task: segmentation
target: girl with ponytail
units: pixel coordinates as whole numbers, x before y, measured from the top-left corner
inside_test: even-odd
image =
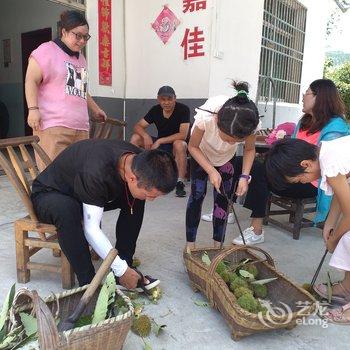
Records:
[[[259,202],[259,195],[265,197],[265,193],[259,194],[259,186],[258,179],[251,178],[250,173],[255,157],[255,134],[259,127],[259,117],[256,105],[248,97],[248,82],[232,82],[237,94],[231,98],[222,95],[210,98],[200,107],[196,109],[195,121],[192,128],[188,149],[192,157],[191,162],[191,193],[188,201],[186,215],[186,235],[188,247],[194,248],[198,226],[200,221],[202,204],[206,194],[208,177],[214,188],[213,231],[214,246],[218,246],[221,241],[228,212],[228,205],[226,196],[230,197],[234,189],[234,185],[237,181],[235,195],[241,196],[247,193],[249,184],[252,179],[246,202],[249,209],[255,209],[249,204]],[[234,156],[239,143],[244,143],[244,152],[243,157]],[[254,197],[249,193],[253,193]]]

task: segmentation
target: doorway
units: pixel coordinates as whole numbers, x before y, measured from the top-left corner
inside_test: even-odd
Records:
[[[38,47],[39,45],[52,39],[52,28],[45,28],[41,29],[24,33],[21,34],[22,59],[22,70],[23,84],[24,114],[23,119],[25,134],[25,136],[32,135],[32,129],[27,125],[28,108],[25,97],[25,90],[24,86],[25,82],[25,77],[28,64],[28,60],[30,55],[32,51]]]

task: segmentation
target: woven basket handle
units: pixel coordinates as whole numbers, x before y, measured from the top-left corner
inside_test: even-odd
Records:
[[[55,321],[50,310],[44,301],[41,299],[36,290],[31,291],[23,288],[20,292],[20,298],[26,297],[26,306],[31,302],[33,305],[33,309],[36,315],[38,327],[38,333],[40,348],[47,350],[56,350],[58,346],[59,342],[59,337],[56,326]],[[21,307],[20,303],[16,300],[17,307]]]
[[[258,252],[263,254],[266,258],[269,265],[273,267],[275,267],[273,259],[270,254],[265,251],[262,249],[257,247],[247,246],[233,246],[233,247],[222,251],[220,254],[216,255],[214,259],[212,261],[208,270],[208,272],[209,276],[213,276],[214,273],[219,262],[232,253],[236,251],[239,251],[254,250]]]

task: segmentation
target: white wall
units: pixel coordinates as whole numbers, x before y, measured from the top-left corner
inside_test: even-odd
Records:
[[[304,54],[301,87],[301,91],[305,92],[312,81],[323,77],[323,67],[325,59],[326,43],[326,33],[327,21],[329,16],[330,2],[328,1],[323,1],[304,0],[300,1],[308,8],[308,13],[306,26],[306,30]]]
[[[166,3],[181,22],[169,41],[165,44],[160,40],[151,26],[163,8],[164,1],[158,0],[147,1],[127,0],[125,8],[126,14],[125,34],[126,46],[126,97],[143,99],[155,98],[158,88],[163,85],[169,85],[173,86],[179,98],[192,98],[208,96],[210,44],[210,17],[213,0],[208,0],[207,9],[191,13],[182,13],[182,1],[170,0]],[[91,91],[93,95],[111,97],[122,97],[124,72],[122,68],[123,56],[122,47],[123,37],[120,16],[122,17],[122,0],[112,0],[113,14],[112,21],[117,22],[117,28],[113,28],[113,73],[113,90],[98,85],[97,43],[89,45],[89,66]],[[197,25],[204,31],[205,39],[204,47],[205,53],[204,57],[189,58],[186,62],[183,58],[183,49],[181,44],[186,28],[192,28]],[[90,28],[97,31],[97,24],[94,23],[97,12],[96,6],[90,1],[87,8],[87,16],[90,23],[94,25]],[[120,12],[118,16],[116,12]]]
[[[216,0],[216,7],[213,11],[213,23],[210,74],[209,95],[212,96],[222,93],[232,95],[232,89],[230,85],[232,79],[247,81],[250,85],[250,95],[253,100],[255,98],[257,87],[260,61],[261,39],[264,0],[248,0],[244,1],[220,0]]]
[[[251,85],[252,96],[255,97],[259,67],[263,5],[264,0],[250,0],[243,2],[228,0],[207,0],[207,9],[194,12],[182,13],[182,1],[174,0],[169,0],[167,4],[181,22],[179,26],[167,43],[163,44],[156,34],[151,25],[163,8],[164,2],[159,0],[146,1],[132,0],[127,0],[125,8],[126,28],[125,38],[126,42],[126,98],[134,98],[145,99],[154,98],[159,87],[166,84],[173,86],[179,98],[206,98],[211,95],[224,93],[231,94],[230,79],[234,78],[248,81]],[[113,25],[113,87],[109,88],[98,85],[97,40],[91,40],[88,47],[88,54],[90,77],[90,91],[94,96],[117,97],[123,97],[124,70],[123,64],[123,0],[112,0],[113,14],[112,19]],[[204,31],[205,39],[204,46],[205,56],[192,58],[184,60],[181,44],[186,28],[192,28],[197,25]],[[87,14],[93,36],[97,37],[97,5],[88,1]],[[221,51],[223,55],[222,59],[214,57],[217,51]]]
[[[169,85],[173,86],[179,98],[191,98],[202,97],[208,95],[209,65],[210,24],[209,17],[211,0],[208,1],[207,9],[191,13],[182,13],[182,1],[172,0],[168,1],[169,8],[174,12],[181,22],[169,41],[165,44],[160,40],[151,26],[163,7],[164,1],[160,0],[147,1],[127,0],[127,7],[126,37],[127,45],[127,60],[128,64],[127,71],[127,97],[132,98],[154,98],[159,87],[163,85]],[[185,61],[183,57],[183,48],[180,46],[185,32],[185,28],[193,29],[194,26],[199,26],[204,32],[205,39],[204,46],[205,56],[192,58]]]

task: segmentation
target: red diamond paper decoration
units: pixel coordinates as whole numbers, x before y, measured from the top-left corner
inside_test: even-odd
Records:
[[[165,5],[163,9],[160,13],[153,24],[152,23],[152,27],[155,31],[164,44],[166,44],[180,23],[179,19],[178,19],[172,11],[166,6]]]

